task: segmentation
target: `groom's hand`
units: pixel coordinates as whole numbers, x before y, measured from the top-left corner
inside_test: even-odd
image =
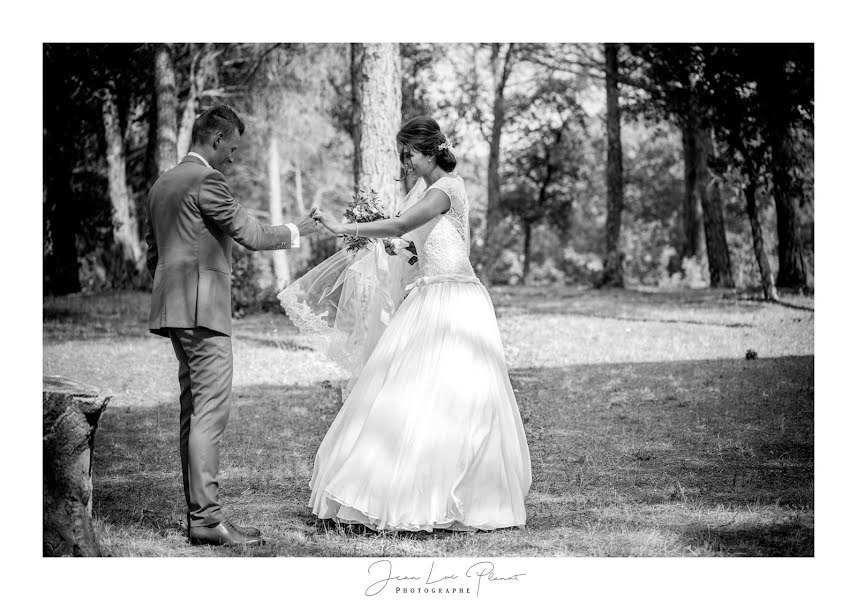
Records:
[[[308,215],[307,215],[297,224],[298,230],[301,236],[306,236],[318,231],[317,223],[313,216],[317,208],[313,208]]]
[[[316,209],[313,216],[326,230],[336,235],[341,235],[342,224],[332,215],[321,209]]]

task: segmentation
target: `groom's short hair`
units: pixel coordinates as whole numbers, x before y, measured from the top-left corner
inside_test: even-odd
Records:
[[[207,110],[195,120],[192,130],[192,143],[203,142],[207,141],[219,132],[223,132],[224,136],[231,135],[237,128],[239,135],[243,135],[245,127],[241,120],[234,111],[229,106],[222,104],[218,104]]]

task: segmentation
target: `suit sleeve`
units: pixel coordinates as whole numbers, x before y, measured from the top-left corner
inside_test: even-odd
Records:
[[[145,240],[147,245],[146,262],[146,266],[150,276],[154,279],[156,269],[158,262],[158,250],[151,219],[151,215],[147,215],[146,223]]]
[[[225,179],[219,171],[213,170],[201,181],[198,200],[201,213],[210,219],[237,242],[251,250],[265,250],[284,249],[292,247],[292,235],[290,229],[285,225],[272,226],[263,224],[253,217],[232,197]]]

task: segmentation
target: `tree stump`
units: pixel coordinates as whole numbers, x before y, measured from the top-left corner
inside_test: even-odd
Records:
[[[46,377],[43,381],[43,556],[102,556],[101,551],[94,534],[91,520],[92,512],[92,454],[97,424],[111,397],[63,377]]]

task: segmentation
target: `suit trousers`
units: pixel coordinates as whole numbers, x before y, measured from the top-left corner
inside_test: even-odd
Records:
[[[218,524],[223,518],[219,498],[218,474],[219,468],[219,446],[230,414],[232,391],[233,357],[231,337],[203,327],[189,328],[169,328],[169,335],[179,364],[178,377],[180,385],[180,450],[184,491],[188,509],[188,526],[204,526]]]

